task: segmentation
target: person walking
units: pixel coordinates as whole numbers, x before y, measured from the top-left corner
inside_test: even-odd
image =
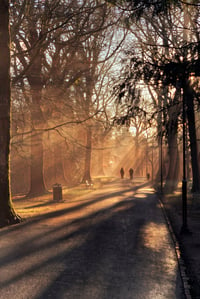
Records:
[[[132,168],[129,169],[130,180],[134,179],[133,178],[133,174],[134,172]]]
[[[120,170],[121,179],[125,178],[124,177],[124,171],[123,166]]]

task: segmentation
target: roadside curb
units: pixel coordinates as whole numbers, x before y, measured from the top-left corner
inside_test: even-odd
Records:
[[[180,248],[179,243],[176,237],[169,219],[166,212],[165,208],[160,196],[158,195],[159,204],[160,204],[162,210],[168,227],[172,240],[174,244],[174,247],[178,263],[178,265],[182,282],[185,296],[186,299],[192,299],[191,293],[190,290],[190,286],[188,282],[189,280],[188,274],[187,276],[186,272],[186,268],[184,260],[182,256]]]

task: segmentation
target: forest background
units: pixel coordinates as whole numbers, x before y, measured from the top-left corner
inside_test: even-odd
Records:
[[[1,221],[2,225],[20,221],[20,217],[14,211],[11,195],[37,196],[46,193],[56,182],[68,187],[83,183],[92,183],[94,177],[119,175],[119,167],[133,167],[135,175],[145,176],[150,172],[151,178],[158,187],[162,178],[164,182],[164,193],[173,192],[179,182],[182,171],[181,154],[183,150],[183,140],[185,140],[187,161],[187,177],[192,181],[192,192],[199,193],[199,76],[200,48],[199,39],[200,5],[199,1],[113,1],[88,0],[80,1],[64,1],[34,0],[6,1],[0,0],[0,31],[1,35],[0,48],[1,53],[0,74],[2,84],[0,90],[0,187]]]

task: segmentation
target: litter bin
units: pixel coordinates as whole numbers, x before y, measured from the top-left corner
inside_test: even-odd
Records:
[[[61,184],[57,184],[57,183],[53,185],[53,200],[56,201],[61,201],[62,199],[62,188]]]

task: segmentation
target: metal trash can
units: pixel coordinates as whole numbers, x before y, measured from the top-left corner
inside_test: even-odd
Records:
[[[53,200],[56,201],[61,201],[62,199],[62,188],[61,184],[56,183],[56,184],[53,185]]]

